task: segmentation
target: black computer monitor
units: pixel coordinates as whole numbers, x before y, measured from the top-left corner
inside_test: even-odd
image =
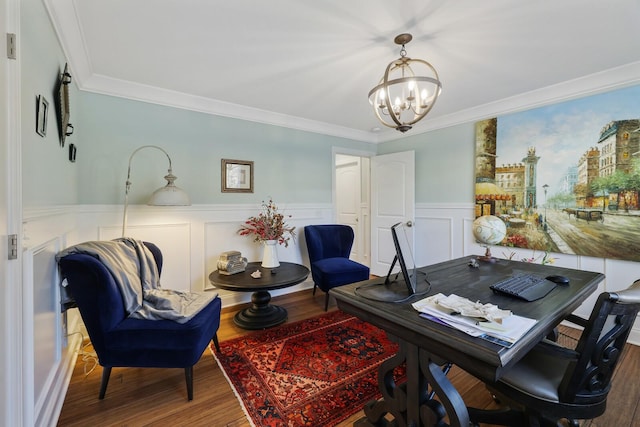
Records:
[[[412,295],[416,293],[417,283],[417,272],[409,237],[410,230],[406,227],[405,223],[397,223],[391,227],[391,231],[396,253],[388,273],[385,283],[389,283],[396,261],[399,264],[406,288],[409,294]]]
[[[422,274],[417,270],[414,259],[410,238],[412,231],[405,223],[399,223],[391,226],[391,232],[395,250],[395,255],[385,280],[381,278],[356,288],[356,294],[365,298],[382,302],[403,302],[408,300],[413,297],[426,294],[430,289],[430,284],[426,279],[422,280],[417,279],[418,274]],[[397,262],[400,267],[400,272],[393,272]]]

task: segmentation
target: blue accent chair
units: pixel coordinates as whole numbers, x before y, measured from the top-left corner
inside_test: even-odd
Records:
[[[76,303],[103,371],[99,396],[99,400],[104,398],[112,367],[127,367],[184,368],[188,400],[193,400],[193,367],[201,357],[204,350],[213,339],[216,350],[220,351],[217,335],[217,331],[220,325],[221,301],[218,296],[188,322],[181,324],[171,320],[150,320],[130,318],[126,317],[122,295],[112,276],[99,259],[88,254],[71,254],[59,259],[60,275],[67,280],[67,290]],[[162,253],[155,244],[144,242],[154,256],[159,272],[161,272],[163,261]]]
[[[310,225],[305,227],[305,236],[310,262],[310,267],[314,283],[313,296],[317,287],[326,293],[325,304],[325,311],[328,311],[329,292],[332,288],[369,279],[369,267],[356,262],[349,259],[350,254],[354,239],[353,229],[347,225],[331,224],[333,225]]]

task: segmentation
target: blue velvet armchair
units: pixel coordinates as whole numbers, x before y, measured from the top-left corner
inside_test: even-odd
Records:
[[[131,367],[184,368],[188,400],[193,400],[193,368],[212,339],[217,351],[220,351],[216,333],[220,324],[221,300],[217,296],[185,324],[170,320],[151,320],[126,317],[122,294],[112,275],[97,257],[81,253],[65,255],[58,261],[62,278],[67,280],[67,290],[77,305],[93,346],[103,369],[99,398],[104,399],[112,367]],[[163,261],[161,252],[156,245],[145,241],[145,245],[151,252],[160,273]]]
[[[369,267],[356,262],[349,259],[350,254],[354,239],[354,233],[351,227],[347,225],[331,224],[333,225],[311,225],[305,227],[305,236],[310,262],[310,267],[314,284],[313,295],[318,287],[326,293],[325,302],[325,312],[328,308],[329,291],[333,288],[347,284],[369,279]]]

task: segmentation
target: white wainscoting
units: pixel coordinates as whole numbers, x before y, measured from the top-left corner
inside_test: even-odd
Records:
[[[191,224],[187,222],[177,223],[167,223],[129,226],[127,235],[143,241],[152,242],[159,247],[163,255],[163,266],[161,276],[161,287],[185,291],[190,291],[193,281],[191,266]],[[121,227],[101,226],[98,229],[98,240],[109,240],[120,237],[122,233]]]
[[[55,425],[81,340],[81,325],[76,310],[70,310],[65,317],[57,312],[59,303],[58,280],[53,257],[57,250],[82,241],[113,238],[121,235],[122,206],[82,205],[76,206],[29,209],[24,211],[23,244],[25,251],[25,306],[25,318],[22,332],[28,356],[24,371],[26,399],[34,408],[33,421],[40,425]],[[239,250],[250,261],[260,261],[261,248],[249,238],[237,235],[237,229],[245,219],[257,213],[258,205],[195,205],[187,207],[164,207],[130,206],[129,211],[127,235],[158,244],[164,255],[162,281],[163,287],[196,291],[219,292],[225,307],[248,302],[251,295],[215,289],[208,281],[208,274],[214,270],[220,253],[229,250]],[[417,204],[415,215],[415,256],[417,265],[427,265],[463,256],[484,253],[484,248],[474,242],[471,231],[475,205],[471,204]],[[307,224],[333,223],[333,208],[330,203],[282,206],[291,217],[289,224],[296,226],[297,236],[288,247],[277,247],[280,260],[309,265],[303,229]],[[556,265],[601,272],[607,276],[599,290],[615,291],[626,287],[639,277],[638,263],[553,253]],[[514,260],[532,256],[532,251],[499,247],[493,247],[494,256],[507,257],[514,251]],[[309,277],[303,284],[273,292],[273,296],[313,287],[312,281]],[[576,312],[583,316],[588,315],[596,298],[597,292]],[[636,324],[629,341],[640,345],[640,327]]]
[[[116,238],[122,235],[122,206],[100,205],[47,207],[25,209],[23,225],[24,269],[25,316],[21,331],[16,328],[16,333],[23,333],[26,357],[23,374],[25,395],[24,399],[27,404],[29,425],[56,425],[84,332],[77,309],[60,314],[59,278],[55,262],[55,254],[65,247],[85,241]],[[250,301],[250,294],[215,289],[208,281],[208,274],[214,270],[220,253],[231,249],[238,250],[251,261],[259,261],[261,257],[260,246],[247,237],[239,236],[236,231],[246,218],[257,213],[259,205],[197,205],[186,207],[164,207],[130,206],[126,235],[155,243],[162,250],[164,261],[162,279],[162,287],[195,291],[219,292],[225,307]],[[333,207],[329,204],[279,206],[292,216],[288,223],[296,227],[296,236],[287,247],[277,247],[280,260],[309,265],[303,228],[307,224],[333,223]],[[291,288],[274,291],[273,296],[313,287],[310,276],[305,282]]]
[[[60,299],[58,286],[51,286],[50,278],[56,278],[55,254],[60,250],[60,239],[53,239],[33,248],[27,250],[24,255],[24,264],[23,313],[25,336],[32,337],[23,341],[23,350],[25,367],[24,372],[24,395],[23,400],[27,407],[33,408],[33,418],[26,418],[25,422],[29,425],[35,424],[35,420],[44,416],[49,406],[46,393],[51,387],[57,372],[58,362],[61,356],[62,332],[60,308],[54,303]]]

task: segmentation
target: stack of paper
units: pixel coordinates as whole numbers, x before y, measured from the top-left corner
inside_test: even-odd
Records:
[[[535,325],[537,320],[515,315],[507,310],[502,310],[491,304],[474,303],[465,298],[452,294],[448,297],[440,293],[416,302],[411,305],[417,310],[421,316],[454,328],[464,332],[472,336],[482,338],[509,348],[514,343]]]

